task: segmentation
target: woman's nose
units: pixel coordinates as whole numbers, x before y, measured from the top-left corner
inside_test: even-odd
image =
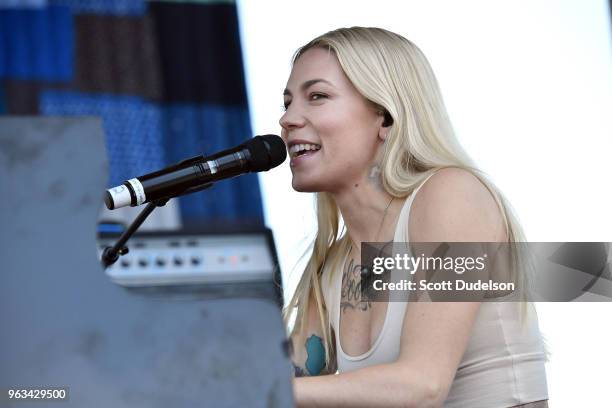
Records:
[[[285,130],[289,130],[302,127],[304,126],[305,120],[303,116],[298,112],[296,108],[290,105],[285,111],[279,120],[280,126]]]

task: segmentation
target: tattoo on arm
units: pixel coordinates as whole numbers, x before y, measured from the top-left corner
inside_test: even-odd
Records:
[[[293,363],[295,377],[302,377],[309,376],[309,375],[306,370]]]
[[[296,377],[313,376],[319,375],[325,366],[325,351],[321,337],[312,334],[306,341],[305,345],[307,353],[307,358],[305,364],[305,368],[300,367],[295,364],[293,364]]]
[[[367,272],[367,268],[364,268],[360,265],[355,265],[353,259],[351,259],[347,268],[343,273],[342,279],[341,298],[340,308],[344,312],[348,309],[365,311],[371,308],[371,304],[370,300],[362,296],[361,286],[362,280],[362,273]]]

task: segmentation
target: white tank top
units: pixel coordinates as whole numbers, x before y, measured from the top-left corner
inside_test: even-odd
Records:
[[[456,375],[444,405],[449,408],[462,407],[477,408],[506,407],[548,399],[545,366],[545,355],[535,308],[529,302],[528,313],[522,328],[520,318],[520,303],[508,302],[486,302],[481,304],[467,347],[457,370]],[[331,276],[331,285],[326,285],[330,280],[330,269],[325,267],[322,278],[323,286],[322,290],[330,321],[336,335],[335,339],[338,371],[342,373],[374,365],[395,362],[399,356],[401,332],[406,308],[409,304],[405,302],[389,302],[383,326],[377,339],[369,351],[359,356],[349,356],[343,352],[339,338],[340,300],[342,271],[335,271]],[[416,194],[428,178],[406,199],[399,216],[393,242],[408,242],[408,225],[411,206]]]

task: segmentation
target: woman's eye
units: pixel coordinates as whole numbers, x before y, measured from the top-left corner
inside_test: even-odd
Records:
[[[313,93],[310,95],[310,99],[314,101],[321,99],[326,97],[326,95],[321,93]]]
[[[285,102],[281,105],[281,109],[284,111],[286,111],[288,108],[290,104],[290,102]]]

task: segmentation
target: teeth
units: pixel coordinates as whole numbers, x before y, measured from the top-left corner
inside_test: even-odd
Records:
[[[322,147],[320,145],[312,144],[297,144],[292,146],[289,150],[290,155],[293,157],[297,156],[298,153],[304,151],[313,150],[318,150]]]

